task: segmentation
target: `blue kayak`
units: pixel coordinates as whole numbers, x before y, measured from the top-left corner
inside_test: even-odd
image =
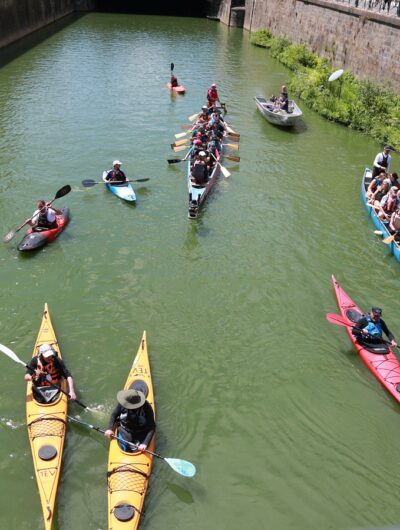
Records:
[[[105,178],[109,172],[104,170],[102,179],[106,183],[106,187],[115,195],[120,198],[129,202],[136,202],[136,196],[133,188],[131,184],[129,183],[115,184],[111,184],[107,182]]]

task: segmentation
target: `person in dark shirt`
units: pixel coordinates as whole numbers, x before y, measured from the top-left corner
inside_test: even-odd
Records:
[[[41,403],[52,402],[57,398],[59,388],[63,379],[67,380],[69,387],[69,398],[75,401],[76,397],[72,376],[61,359],[57,355],[56,351],[48,344],[42,344],[39,348],[37,356],[33,357],[27,366],[27,371],[25,377],[25,381],[32,381],[33,385],[33,391],[35,399]]]
[[[358,320],[353,329],[354,336],[356,336],[360,343],[365,342],[378,344],[383,342],[382,334],[385,333],[389,340],[392,346],[397,346],[394,336],[389,329],[383,319],[381,319],[382,309],[377,307],[373,307],[370,312]]]
[[[112,183],[113,182],[124,183],[127,179],[127,178],[125,174],[120,168],[122,164],[119,160],[115,160],[113,163],[113,169],[108,172],[105,178],[108,182]]]
[[[139,451],[145,450],[148,446],[155,432],[155,422],[153,409],[146,399],[142,392],[132,389],[122,390],[117,393],[117,398],[118,404],[112,413],[110,417],[108,428],[104,434],[106,437],[111,438],[115,436],[119,436],[124,440],[133,443],[137,446]],[[131,446],[119,440],[120,447],[127,452],[134,452]],[[114,434],[118,428],[118,435]]]
[[[278,101],[278,105],[281,110],[288,112],[289,106],[288,92],[287,88],[284,84],[281,89],[281,93],[279,98]]]
[[[171,88],[179,86],[179,84],[177,78],[174,74],[171,74],[170,85],[171,83]]]

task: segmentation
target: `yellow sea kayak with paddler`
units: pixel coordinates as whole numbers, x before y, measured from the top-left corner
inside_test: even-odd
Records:
[[[128,453],[122,450],[116,439],[112,439],[110,443],[107,479],[108,487],[108,530],[134,530],[138,528],[147,490],[153,462],[153,455],[146,452],[140,452]],[[142,392],[153,409],[155,416],[155,408],[153,387],[148,354],[146,331],[144,331],[135,359],[129,373],[124,389],[134,389]],[[154,435],[148,447],[149,451],[154,451]]]
[[[31,448],[35,473],[41,501],[44,520],[44,530],[52,530],[57,492],[59,483],[67,421],[67,395],[48,388],[48,403],[39,403],[33,393],[33,384],[30,380],[27,385],[26,404],[26,413],[28,432]],[[56,352],[57,356],[61,359],[61,353],[51,320],[47,304],[45,304],[42,321],[33,352],[33,357],[37,356],[41,346],[47,344]],[[61,385],[62,390],[66,390],[66,384],[64,380]]]

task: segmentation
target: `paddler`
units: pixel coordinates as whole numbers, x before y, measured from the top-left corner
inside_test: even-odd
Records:
[[[123,163],[118,160],[114,160],[113,163],[113,169],[108,172],[105,178],[105,180],[109,181],[110,182],[123,182],[127,181],[127,178],[124,172],[120,169],[122,164]]]
[[[39,200],[37,203],[37,209],[33,214],[32,219],[27,220],[26,223],[32,226],[34,230],[42,228],[49,229],[57,228],[56,215],[61,215],[62,211],[50,206],[51,203],[47,203],[43,200]]]
[[[217,101],[219,101],[219,96],[217,90],[217,86],[214,82],[208,90],[207,93],[208,107],[213,107],[215,106]]]
[[[179,84],[177,78],[174,74],[171,74],[170,85],[171,83],[171,88],[179,86]]]
[[[372,177],[373,178],[380,174],[383,170],[386,174],[389,171],[391,162],[391,155],[389,154],[392,149],[390,146],[386,145],[383,150],[383,152],[378,153],[374,159]]]
[[[155,432],[155,422],[153,409],[141,391],[132,389],[118,391],[117,396],[118,404],[112,413],[110,417],[108,428],[103,435],[109,438],[115,437],[115,430],[118,429],[118,436],[127,441],[135,444],[140,452],[146,450]],[[120,440],[118,443],[123,451],[128,452],[136,452],[133,448]]]
[[[43,403],[54,401],[54,398],[58,396],[57,387],[61,385],[63,378],[67,380],[69,388],[69,398],[74,401],[76,398],[73,379],[64,362],[58,357],[56,352],[49,344],[45,343],[40,346],[37,355],[32,358],[28,365],[27,372],[25,376],[25,381],[32,381],[34,394],[36,401]]]
[[[400,235],[400,208],[397,208],[393,213],[390,219],[389,225],[389,229],[392,235],[396,235],[395,239],[398,240]],[[398,194],[400,193],[399,191]]]
[[[358,320],[353,329],[353,333],[361,343],[364,342],[378,344],[383,343],[383,332],[387,336],[392,346],[396,347],[397,345],[395,338],[387,326],[383,319],[381,319],[382,309],[378,307],[372,307],[371,311]]]

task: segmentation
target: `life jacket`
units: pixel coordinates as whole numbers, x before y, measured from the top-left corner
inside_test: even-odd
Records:
[[[207,94],[207,99],[211,101],[215,101],[218,100],[218,94],[216,89],[212,88],[209,88]]]
[[[127,409],[123,408],[121,413],[119,419],[120,426],[124,429],[129,432],[136,432],[145,430],[147,425],[147,421],[144,406],[137,409]]]
[[[388,167],[388,159],[389,155],[382,154],[382,160],[379,165],[386,168]]]
[[[382,337],[382,325],[380,320],[377,322],[373,322],[370,316],[366,314],[366,318],[368,321],[368,325],[363,329],[368,332],[368,334],[374,337],[378,338]]]
[[[60,368],[56,364],[55,359],[57,358],[53,355],[45,360],[41,360],[38,355],[37,360],[37,367],[44,372],[44,375],[38,378],[34,385],[41,387],[43,386],[60,385],[62,378],[62,374]],[[47,373],[52,379],[46,377]]]
[[[48,215],[48,209],[46,206],[45,209],[39,212],[37,220],[37,226],[40,227],[53,228],[57,226],[57,224],[56,220],[53,222],[49,222],[47,215]]]
[[[119,170],[113,170],[115,169],[111,170],[111,174],[109,180],[110,181],[125,181],[126,179],[126,177],[123,171]]]

